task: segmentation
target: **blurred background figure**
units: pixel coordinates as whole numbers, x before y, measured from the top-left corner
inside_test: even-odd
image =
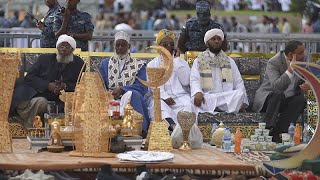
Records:
[[[25,28],[29,28],[34,27],[32,24],[32,20],[30,16],[28,15],[26,15],[22,21],[20,25],[20,27]]]
[[[19,15],[19,11],[14,11],[14,16],[8,21],[10,21],[11,27],[20,27]]]
[[[167,17],[166,12],[162,11],[161,11],[159,15],[159,19],[158,19],[154,22],[154,26],[153,29],[155,30],[159,30],[164,29],[173,30],[173,26],[171,22]]]
[[[287,33],[287,34],[291,33],[291,26],[287,19],[288,18],[283,18],[283,24],[282,33]]]
[[[3,8],[0,8],[0,28],[11,28],[11,24],[9,20],[5,18],[5,12]],[[4,38],[5,39],[0,39],[0,47],[9,47],[10,45],[10,39]]]

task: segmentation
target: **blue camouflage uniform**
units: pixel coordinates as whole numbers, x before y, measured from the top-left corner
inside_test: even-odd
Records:
[[[213,20],[210,20],[209,25],[205,26],[200,26],[200,25],[196,17],[192,17],[194,18],[190,18],[186,23],[186,26],[183,26],[181,30],[181,35],[187,38],[188,39],[186,45],[187,52],[188,51],[204,51],[208,48],[207,47],[204,42],[204,36],[207,31],[211,29],[217,28],[222,30],[223,32],[224,30],[224,29],[222,25],[218,23]]]
[[[92,31],[94,31],[94,26],[92,22],[91,21],[91,15],[86,12],[84,12],[77,10],[77,12],[71,15],[68,26],[67,27],[67,32],[68,34],[81,33],[86,33]],[[62,13],[59,13],[55,16],[53,26],[53,31],[56,33],[61,28],[63,20],[63,16]],[[82,51],[88,51],[88,41],[84,41],[76,39],[77,48],[81,48]]]
[[[45,17],[44,18],[44,22],[43,20],[44,27],[41,33],[40,43],[40,47],[43,48],[55,48],[57,39],[56,40],[55,34],[53,30],[54,17],[58,12],[59,9],[57,3],[54,7],[49,9]]]

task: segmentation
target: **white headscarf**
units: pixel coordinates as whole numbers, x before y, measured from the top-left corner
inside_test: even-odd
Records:
[[[205,45],[209,39],[210,40],[213,36],[217,36],[216,35],[221,37],[222,41],[224,40],[224,34],[222,30],[220,29],[214,28],[216,29],[212,29],[206,32],[204,38],[204,39]]]
[[[56,48],[63,42],[68,42],[70,46],[74,49],[76,49],[76,42],[74,38],[65,34],[61,35],[60,35],[58,39],[56,44]]]

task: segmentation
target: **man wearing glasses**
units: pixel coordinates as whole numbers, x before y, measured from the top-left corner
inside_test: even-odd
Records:
[[[71,36],[65,35],[61,35],[58,39],[56,45],[57,53],[51,54],[43,54],[39,56],[37,62],[33,64],[22,82],[16,85],[13,96],[11,108],[11,112],[19,115],[23,122],[25,128],[29,128],[32,127],[33,121],[36,115],[42,116],[47,110],[48,101],[55,101],[61,113],[63,112],[64,104],[59,98],[60,92],[63,90],[67,92],[73,92],[79,75],[84,64],[84,61],[79,57],[74,55],[73,52],[76,47],[76,41]]]
[[[175,33],[166,29],[162,29],[158,34],[156,38],[156,44],[165,48],[170,52],[173,57],[173,70],[172,74],[170,78],[164,85],[160,86],[161,109],[162,113],[162,117],[168,122],[169,130],[173,130],[177,122],[177,115],[179,111],[191,111],[190,94],[190,69],[186,61],[179,57],[175,57]],[[147,67],[160,67],[162,63],[162,57],[160,56],[155,58],[150,62],[148,63]],[[154,113],[150,111],[150,115],[154,117]],[[151,104],[150,109],[153,109]]]

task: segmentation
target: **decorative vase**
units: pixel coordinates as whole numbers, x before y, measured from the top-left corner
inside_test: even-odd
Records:
[[[193,112],[184,111],[180,111],[177,116],[178,122],[182,130],[183,136],[183,143],[181,147],[178,149],[181,150],[186,151],[191,150],[191,149],[188,143],[188,139],[189,137],[190,131],[196,120],[196,114]]]
[[[217,147],[219,148],[222,147],[223,141],[223,137],[225,130],[225,128],[223,122],[220,122],[219,127],[212,135],[211,143],[212,141],[216,146]]]

